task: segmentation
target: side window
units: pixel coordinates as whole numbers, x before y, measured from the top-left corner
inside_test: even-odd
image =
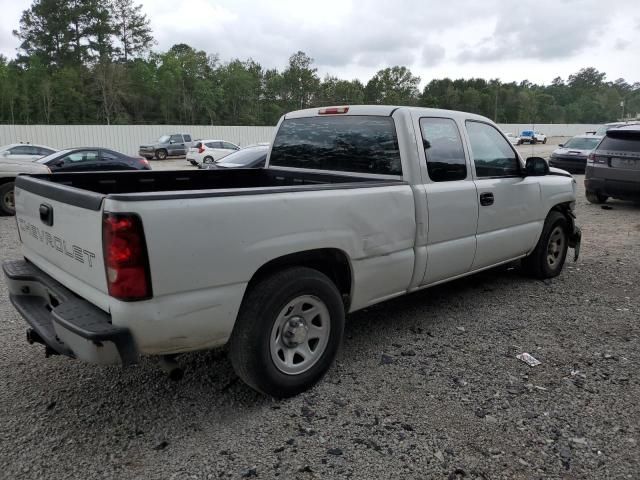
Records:
[[[20,145],[22,146],[17,146],[10,149],[9,151],[11,155],[33,155],[32,147],[25,145]]]
[[[75,163],[96,161],[98,158],[98,151],[88,150],[86,151],[80,151],[72,153],[59,159],[65,163]]]
[[[178,135],[171,135],[170,140],[170,142],[177,143],[183,143],[183,140],[182,135],[176,134]]]
[[[452,119],[442,118],[421,118],[420,123],[429,177],[436,182],[463,180],[467,177],[466,159],[458,127]]]
[[[107,161],[116,162],[120,161],[120,158],[112,152],[111,152],[107,150],[103,150],[102,153],[102,160]]]
[[[41,147],[37,147],[37,154],[43,156],[49,155],[52,153],[54,153],[54,151],[46,148]]]
[[[520,175],[520,166],[519,161],[514,151],[507,140],[491,125],[475,121],[467,121],[466,126],[474,159],[476,173],[477,177],[508,177]]]
[[[210,148],[221,149],[222,147],[222,142],[209,142],[205,144],[207,145],[206,146]]]
[[[191,142],[192,140],[190,135],[186,134],[184,136],[184,141],[187,142]]]
[[[238,150],[238,147],[233,144],[232,144],[228,142],[222,142],[223,146],[223,148],[233,150]]]

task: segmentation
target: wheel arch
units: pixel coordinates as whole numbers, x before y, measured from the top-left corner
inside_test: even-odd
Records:
[[[348,256],[344,251],[334,248],[322,248],[296,252],[272,259],[260,267],[253,275],[247,286],[244,296],[245,298],[247,293],[256,283],[270,275],[287,267],[302,266],[317,270],[329,277],[334,283],[342,296],[345,307],[345,311],[348,311],[352,296],[353,275],[351,263]]]

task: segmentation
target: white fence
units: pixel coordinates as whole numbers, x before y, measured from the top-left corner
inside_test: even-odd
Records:
[[[174,125],[49,125],[0,125],[0,146],[12,143],[27,142],[49,146],[59,149],[82,146],[103,147],[110,148],[128,154],[137,154],[139,145],[149,143],[154,141],[164,134],[179,133],[190,133],[194,139],[221,139],[243,146],[264,142],[270,142],[274,131],[274,127],[234,126],[196,126]]]
[[[111,148],[129,154],[137,154],[139,145],[151,142],[164,134],[177,133],[190,133],[194,139],[223,139],[244,146],[261,142],[271,142],[275,127],[237,126],[196,126],[174,125],[114,125],[110,126],[100,125],[0,125],[0,146],[12,143],[25,142],[50,146],[59,149],[78,146],[90,146]],[[598,125],[580,124],[504,124],[499,126],[506,132],[517,134],[523,130],[535,129],[551,137],[568,137],[595,130]]]

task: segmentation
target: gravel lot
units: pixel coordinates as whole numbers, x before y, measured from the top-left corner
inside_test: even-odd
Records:
[[[638,478],[640,470],[640,344],[640,283],[640,206],[610,200],[611,211],[586,203],[579,174],[578,218],[584,232],[583,251],[578,263],[568,263],[560,277],[545,282],[528,279],[513,267],[488,272],[379,305],[348,317],[345,342],[337,363],[322,382],[309,392],[284,402],[261,397],[237,380],[223,351],[183,355],[180,360],[187,370],[181,382],[170,381],[151,358],[130,369],[91,366],[60,357],[45,359],[42,348],[25,344],[25,324],[8,302],[4,278],[0,279],[0,478],[165,478],[461,478],[470,479],[567,478]],[[20,257],[14,218],[0,217],[0,250],[4,259]],[[543,363],[533,369],[514,357],[524,351],[532,354]],[[552,145],[536,146],[536,153],[546,156]]]

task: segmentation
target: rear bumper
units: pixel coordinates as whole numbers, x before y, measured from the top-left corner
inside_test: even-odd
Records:
[[[593,176],[594,167],[587,167],[586,171],[585,186],[587,190],[606,196],[626,200],[640,200],[640,171],[624,171],[625,180],[617,179],[611,179]]]
[[[93,363],[130,365],[138,362],[138,353],[134,339],[128,329],[112,325],[110,315],[76,295],[32,264],[24,260],[3,262],[3,269],[9,289],[11,302],[30,326],[27,337],[30,343],[42,343],[46,345],[48,353],[61,354]]]

